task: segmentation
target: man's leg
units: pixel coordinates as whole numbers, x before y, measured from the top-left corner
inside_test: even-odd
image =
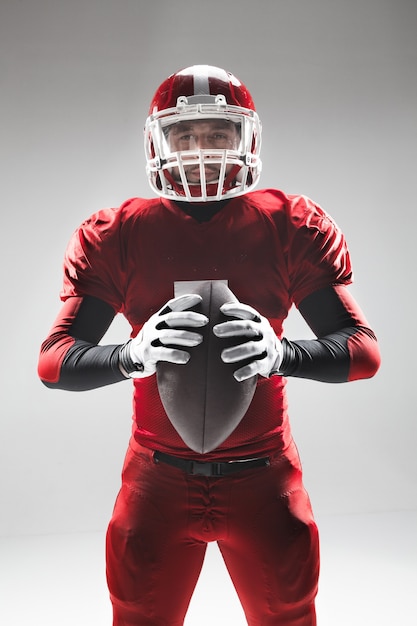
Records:
[[[167,471],[159,465],[154,464],[151,452],[143,448],[141,452],[129,450],[124,465],[122,487],[116,501],[114,512],[107,533],[107,579],[113,607],[114,626],[181,626],[183,621],[202,566],[206,547],[206,543],[190,540],[187,535],[188,525],[188,492],[186,478],[181,471]]]
[[[302,474],[295,446],[291,446],[286,456],[272,459],[270,467],[249,471],[233,477],[228,534],[227,538],[218,542],[224,559],[243,607],[249,626],[315,626],[316,621],[314,602],[317,591],[319,568],[319,548],[317,527],[314,521],[308,496],[302,484]]]

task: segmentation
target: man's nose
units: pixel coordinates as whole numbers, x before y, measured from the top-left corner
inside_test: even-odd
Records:
[[[203,149],[209,147],[209,141],[207,137],[203,135],[199,136],[194,136],[193,140],[195,149]]]

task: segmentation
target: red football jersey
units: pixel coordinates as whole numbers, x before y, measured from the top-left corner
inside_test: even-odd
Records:
[[[241,302],[251,305],[269,319],[278,336],[282,337],[282,326],[292,304],[298,305],[307,295],[331,284],[350,284],[352,277],[349,255],[343,235],[332,219],[320,207],[305,196],[287,195],[277,190],[258,190],[231,200],[207,222],[200,223],[171,201],[159,198],[146,200],[135,198],[126,202],[119,208],[99,211],[81,225],[70,241],[64,262],[65,276],[61,297],[90,295],[105,301],[125,316],[132,326],[133,337],[147,319],[174,295],[174,283],[178,281],[203,280],[227,280],[229,287]],[[207,459],[236,458],[265,455],[287,446],[290,438],[284,377],[276,376],[269,379],[260,377],[252,403],[238,427],[215,452],[207,455]],[[134,437],[141,445],[179,456],[196,456],[182,441],[169,421],[160,400],[155,376],[134,380]]]

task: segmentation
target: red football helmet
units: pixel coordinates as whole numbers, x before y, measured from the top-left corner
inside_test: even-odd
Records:
[[[147,163],[146,169],[151,187],[158,195],[171,199],[180,199],[192,202],[205,202],[238,196],[247,192],[257,184],[261,169],[260,151],[261,143],[261,125],[251,95],[245,86],[232,74],[220,68],[206,65],[195,65],[173,74],[162,83],[154,95],[145,127],[145,151]]]

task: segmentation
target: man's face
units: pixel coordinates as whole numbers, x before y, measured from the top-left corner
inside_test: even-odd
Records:
[[[240,136],[235,124],[226,120],[208,119],[210,120],[191,120],[177,123],[170,128],[167,139],[171,152],[205,149],[220,150],[234,150],[238,149],[240,141]],[[204,169],[206,182],[212,182],[218,179],[221,165],[217,163],[210,164],[205,162]],[[188,182],[192,184],[198,184],[200,181],[200,166],[196,161],[196,165],[189,165],[185,166],[185,170]],[[173,168],[173,174],[174,178],[179,179],[178,168]],[[232,167],[229,164],[227,171]]]

